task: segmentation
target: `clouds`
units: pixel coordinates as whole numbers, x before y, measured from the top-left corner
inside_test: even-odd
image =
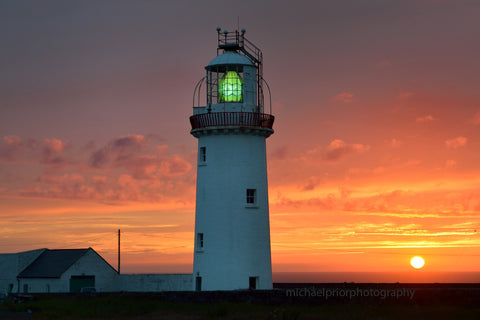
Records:
[[[67,143],[58,139],[43,139],[45,140],[29,139],[23,140],[19,137],[14,135],[5,136],[0,141],[0,160],[1,160],[13,163],[19,163],[31,161],[36,161],[48,167],[61,167],[66,165],[68,161],[64,153],[67,148]]]
[[[336,214],[341,213],[345,214],[374,216],[387,220],[393,217],[404,219],[415,218],[449,218],[461,220],[466,217],[471,220],[478,220],[477,212],[480,208],[480,194],[478,190],[478,184],[460,180],[448,183],[448,186],[439,186],[433,187],[427,183],[414,188],[408,185],[394,185],[390,188],[384,186],[379,189],[374,183],[362,183],[361,187],[345,186],[335,188],[331,185],[325,185],[319,188],[315,192],[305,193],[303,198],[293,192],[285,193],[272,194],[271,205],[273,212],[290,212],[294,210],[296,214],[327,211]],[[451,191],[456,184],[462,184],[465,189],[461,192]]]
[[[66,165],[68,161],[64,156],[63,153],[67,145],[67,143],[55,138],[53,139],[46,139],[42,141],[39,145],[40,159],[41,163],[51,166],[60,167]]]
[[[465,147],[467,144],[467,138],[462,136],[460,136],[458,137],[446,140],[445,143],[446,147],[450,149],[457,149],[463,147]]]
[[[406,91],[402,91],[397,94],[397,99],[402,100],[407,100],[413,96],[415,94],[412,92]]]
[[[450,160],[446,160],[444,168],[445,167],[446,169],[455,168],[457,166],[457,162],[455,160],[449,159]]]
[[[141,135],[129,135],[112,139],[102,147],[96,149],[88,148],[80,148],[55,138],[42,140],[30,139],[24,141],[20,138],[15,136],[5,136],[0,144],[0,165],[8,163],[14,172],[10,171],[9,175],[16,181],[20,181],[17,186],[4,187],[8,192],[25,197],[33,197],[63,199],[88,199],[98,201],[148,201],[155,202],[166,197],[173,199],[183,198],[185,194],[190,194],[194,187],[194,175],[191,164],[184,156],[169,152],[169,145],[157,145],[153,140]],[[17,168],[20,164],[28,167],[28,174]]]
[[[44,174],[38,177],[27,186],[21,188],[18,192],[19,195],[25,197],[41,198],[60,199],[92,199],[96,198],[98,194],[95,189],[86,182],[84,176],[77,173],[70,174],[63,174],[59,175],[49,174]]]
[[[269,159],[273,162],[307,161],[308,162],[312,160],[318,162],[319,159],[329,162],[331,161],[335,162],[341,160],[346,157],[353,154],[360,154],[370,150],[370,145],[359,143],[348,143],[341,139],[335,139],[323,145],[318,144],[316,145],[307,145],[312,148],[300,153],[290,146],[281,145],[273,149],[269,154]],[[303,168],[307,171],[309,169]]]
[[[392,67],[393,64],[392,63],[389,59],[382,59],[376,63],[376,68],[381,69]]]
[[[349,155],[361,153],[368,151],[370,148],[370,146],[362,144],[349,144],[339,139],[334,139],[325,149],[323,155],[323,159],[330,161],[336,162]]]
[[[475,125],[480,125],[480,110],[478,111],[477,111],[472,120],[472,123]]]
[[[129,136],[117,138],[110,142],[102,148],[94,152],[91,156],[89,160],[90,165],[96,168],[100,168],[112,163],[119,165],[128,161],[135,157],[136,154],[141,151],[142,147],[144,147],[146,143],[145,137],[138,135],[129,135]]]
[[[427,115],[422,117],[417,117],[416,120],[416,122],[421,123],[430,122],[435,120],[435,118],[431,115]]]
[[[156,146],[152,146],[150,141],[143,136],[139,135],[129,135],[131,136],[120,137],[111,141],[105,146],[92,153],[89,160],[89,164],[94,168],[99,169],[117,168],[124,169],[136,179],[153,179],[161,177],[167,177],[180,176],[186,174],[192,169],[192,165],[178,154],[168,155],[168,146],[164,145]]]
[[[6,161],[13,162],[17,158],[18,154],[21,151],[19,150],[22,146],[22,142],[21,139],[17,136],[12,135],[10,136],[4,136],[2,140],[0,140],[0,159]]]
[[[276,133],[267,140],[272,226],[278,222],[277,214],[284,213],[285,230],[293,237],[286,239],[273,228],[272,239],[278,238],[278,246],[322,246],[329,241],[344,247],[373,246],[387,240],[376,238],[360,238],[354,234],[359,231],[392,231],[410,223],[421,224],[432,215],[446,224],[471,220],[478,226],[479,195],[471,190],[479,190],[478,142],[480,122],[478,79],[478,42],[470,41],[477,37],[480,21],[476,4],[431,6],[413,1],[358,2],[349,0],[349,5],[299,2],[275,5],[276,14],[271,14],[271,3],[255,4],[259,10],[251,11],[253,1],[243,1],[235,11],[254,14],[245,16],[248,38],[260,46],[265,55],[264,75],[271,88]],[[0,50],[4,61],[15,62],[4,64],[0,89],[0,201],[1,211],[19,215],[43,205],[43,212],[53,212],[58,203],[74,208],[79,217],[87,212],[101,216],[97,208],[108,203],[109,214],[130,208],[123,223],[132,228],[132,219],[147,216],[149,210],[156,211],[139,225],[139,233],[148,231],[152,221],[168,224],[178,223],[179,211],[189,212],[188,221],[192,225],[195,194],[195,140],[187,131],[194,83],[204,74],[203,67],[215,54],[215,26],[210,18],[222,16],[223,6],[197,6],[203,14],[185,5],[167,5],[159,1],[142,2],[128,1],[115,8],[115,14],[104,4],[75,8],[70,4],[49,6],[62,10],[43,10],[32,19],[8,5],[0,12],[4,43],[15,43]],[[68,243],[68,238],[58,238],[46,218],[42,232],[33,232],[31,246],[48,233],[54,247]],[[309,250],[309,254],[336,268],[350,265]],[[174,241],[156,238],[148,247],[175,245]],[[20,241],[12,232],[12,238],[3,245],[10,250]],[[156,132],[169,141],[160,141],[139,132]],[[161,221],[173,207],[172,221]],[[304,232],[307,227],[322,226],[314,232]],[[291,261],[296,252],[290,249],[286,261]],[[231,21],[224,20],[218,22],[228,29]],[[112,220],[104,228],[117,229]],[[133,241],[129,248],[138,248],[138,241]],[[275,32],[283,27],[289,34]],[[86,139],[95,142],[85,148]],[[342,195],[341,187],[352,192]],[[158,259],[157,266],[169,260]],[[194,41],[195,55],[190,52]]]
[[[385,140],[385,141],[389,146],[393,148],[397,148],[403,145],[403,141],[400,140],[396,138],[391,138],[393,139]]]
[[[335,96],[331,99],[331,102],[336,103],[336,102],[345,103],[350,103],[354,101],[355,96],[353,93],[345,92],[345,91]]]

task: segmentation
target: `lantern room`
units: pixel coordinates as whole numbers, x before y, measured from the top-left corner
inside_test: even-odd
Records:
[[[226,52],[214,58],[206,67],[207,105],[212,112],[235,111],[253,112],[258,111],[256,95],[257,84],[256,67],[247,57],[238,53],[231,51]]]
[[[194,114],[216,112],[251,112],[264,113],[264,106],[263,85],[265,82],[262,76],[262,52],[252,43],[245,38],[245,30],[231,32],[217,28],[218,39],[217,56],[205,67],[206,71],[205,77],[200,80],[195,88],[194,97]],[[204,87],[206,84],[206,94]]]
[[[245,30],[231,32],[217,28],[218,40],[217,55],[205,68],[206,74],[196,85],[193,97],[193,115],[189,118],[192,126],[191,134],[197,137],[203,134],[209,134],[221,127],[223,131],[228,128],[238,130],[256,130],[266,137],[273,133],[273,127],[274,117],[271,113],[271,100],[269,88],[262,76],[262,51],[245,38]],[[269,104],[268,113],[264,105],[264,94],[263,87],[264,83],[268,90]]]

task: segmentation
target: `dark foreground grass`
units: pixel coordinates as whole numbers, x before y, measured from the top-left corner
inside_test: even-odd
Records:
[[[90,296],[60,295],[38,295],[31,301],[18,304],[8,303],[0,304],[0,319],[28,319],[27,310],[32,310],[31,320],[54,319],[136,319],[140,320],[149,319],[273,319],[283,320],[306,319],[359,319],[403,319],[480,319],[480,306],[463,306],[450,304],[444,301],[434,304],[421,305],[415,304],[361,304],[349,302],[341,302],[323,305],[292,303],[278,304],[268,304],[256,302],[178,302],[166,300],[160,295],[112,295]]]

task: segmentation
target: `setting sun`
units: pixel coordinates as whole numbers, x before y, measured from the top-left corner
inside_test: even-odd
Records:
[[[418,269],[419,269],[423,268],[424,264],[425,263],[423,258],[418,256],[414,256],[410,261],[410,265],[411,264],[413,268]]]

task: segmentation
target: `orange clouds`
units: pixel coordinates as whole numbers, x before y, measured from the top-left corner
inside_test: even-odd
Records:
[[[445,163],[445,168],[452,168],[456,167],[457,163],[455,160],[450,160],[452,159],[448,160]]]
[[[423,117],[418,117],[416,118],[416,122],[421,122],[419,123],[426,122],[430,122],[435,120],[435,118],[434,117],[430,115],[427,115]]]
[[[239,10],[253,14],[245,16],[257,29],[262,23],[290,30],[289,35],[273,32],[264,39],[254,34],[265,54],[264,76],[271,88],[275,133],[267,140],[272,249],[274,263],[298,262],[311,265],[311,270],[371,270],[395,268],[400,246],[435,246],[452,248],[450,253],[470,255],[470,266],[450,256],[439,256],[435,269],[479,267],[480,238],[475,229],[480,230],[480,104],[478,51],[478,3],[456,5],[455,0],[432,9],[425,1],[376,1],[374,10],[367,4],[346,12],[343,3],[311,1],[312,5],[280,6],[276,15],[264,15],[262,10],[251,11],[253,1],[240,1]],[[43,9],[47,14],[29,20],[19,8],[5,11],[5,34],[17,42],[0,50],[6,61],[15,56],[15,63],[4,63],[0,100],[0,245],[6,252],[19,244],[26,250],[38,246],[99,246],[101,254],[115,255],[115,229],[125,230],[124,250],[132,254],[130,263],[153,264],[152,270],[160,270],[159,265],[188,262],[191,267],[195,196],[196,141],[189,133],[189,118],[195,81],[204,75],[203,67],[215,54],[215,33],[204,32],[211,22],[195,10],[187,11],[200,27],[192,31],[188,24],[175,24],[177,7],[166,6],[160,1],[149,2],[165,10],[151,10],[141,2],[131,1],[118,14],[108,16],[108,10],[77,10],[64,32],[52,34],[51,30],[62,30],[63,19],[55,19],[56,11]],[[161,43],[172,43],[171,25],[176,25],[176,50],[162,50]],[[200,6],[211,17],[222,7]],[[125,24],[124,13],[136,23]],[[192,38],[199,49],[192,55]],[[150,28],[162,22],[167,28]],[[145,134],[152,132],[161,135],[162,139]],[[265,97],[266,111],[270,101]],[[471,248],[467,253],[458,249]]]
[[[160,169],[161,173],[166,176],[179,176],[183,175],[187,173],[192,169],[192,165],[188,162],[183,159],[178,155],[173,155],[173,156],[165,161],[162,162]]]
[[[0,159],[8,162],[17,163],[32,161],[37,161],[42,164],[49,167],[61,167],[66,165],[69,160],[65,157],[64,152],[67,147],[67,143],[57,139],[46,139],[42,140],[32,139],[23,140],[17,136],[4,136],[2,140],[0,140]]]
[[[476,125],[480,125],[480,111],[477,111],[472,120],[472,123]]]
[[[397,94],[397,99],[404,100],[406,100],[412,97],[415,94],[412,92],[406,91],[402,91]]]
[[[353,102],[354,98],[354,94],[352,93],[347,92],[343,92],[333,97],[331,101],[334,102],[349,103]]]
[[[383,59],[379,61],[376,64],[376,68],[382,69],[385,68],[392,67],[393,64],[392,63],[389,59]]]
[[[45,139],[39,144],[41,158],[41,162],[47,165],[56,166],[61,166],[66,165],[67,160],[65,158],[62,154],[67,144],[57,139]]]
[[[445,270],[450,255],[460,252],[469,252],[468,263],[456,266],[449,266],[449,270],[469,271],[479,258],[472,254],[480,245],[477,231],[480,221],[476,213],[480,210],[480,194],[477,189],[479,185],[458,181],[459,185],[469,186],[462,192],[452,192],[455,184],[450,184],[442,189],[426,185],[414,188],[410,185],[404,185],[397,189],[388,189],[384,184],[372,179],[370,183],[363,183],[360,187],[340,188],[336,190],[328,186],[322,185],[302,199],[296,194],[289,191],[288,195],[271,196],[272,228],[272,247],[273,257],[279,265],[289,263],[294,255],[296,262],[302,262],[307,265],[295,268],[310,268],[330,271],[341,269],[345,271],[361,270],[370,271],[385,271],[402,270],[402,265],[393,261],[389,262],[385,260],[398,258],[402,249],[423,248],[425,253],[433,252],[439,248],[445,248],[442,254],[435,254],[438,260],[430,266],[430,271]],[[334,265],[321,263],[332,255],[336,256]],[[368,258],[378,249],[374,260]],[[345,260],[336,255],[346,255]],[[350,264],[351,258],[355,261],[354,265]],[[358,254],[354,259],[351,254]]]
[[[87,185],[83,176],[77,173],[65,174],[60,175],[48,174],[44,174],[38,177],[31,183],[18,191],[18,195],[25,197],[53,198],[55,199],[59,198],[66,199],[90,199],[95,197],[95,189]]]
[[[177,199],[189,196],[193,199],[184,199],[185,202],[193,201],[194,179],[194,173],[190,162],[178,154],[169,154],[167,145],[156,146],[153,141],[141,135],[130,135],[114,139],[102,147],[92,152],[83,152],[74,146],[58,139],[47,139],[39,141],[31,139],[24,142],[18,137],[12,136],[4,137],[0,145],[0,166],[2,160],[10,165],[9,177],[18,181],[17,185],[1,188],[11,194],[15,194],[25,197],[33,197],[63,199],[85,199],[97,201],[141,201],[156,202],[166,198]],[[14,169],[21,164],[28,166],[30,175],[24,174],[22,170]],[[39,174],[32,176],[32,169]]]
[[[20,138],[12,135],[13,136],[4,136],[2,140],[4,141],[0,141],[0,159],[2,159],[5,161],[14,161],[17,156],[18,150],[21,146],[22,142]]]
[[[389,140],[384,141],[387,143],[387,144],[393,148],[396,148],[401,146],[402,144],[403,146],[403,141],[400,140],[395,138],[393,138]]]
[[[373,181],[370,186],[364,185],[360,188],[351,186],[336,189],[325,183],[315,190],[311,189],[306,190],[311,192],[301,194],[291,191],[286,194],[272,195],[271,205],[274,210],[288,211],[294,209],[296,213],[305,212],[318,212],[323,210],[335,212],[349,212],[356,215],[373,215],[385,218],[389,216],[395,216],[401,218],[420,218],[424,217],[447,218],[456,218],[461,219],[463,214],[469,216],[480,209],[480,193],[475,189],[479,184],[468,185],[468,189],[457,193],[449,191],[453,186],[446,186],[445,190],[428,186],[419,186],[416,190],[406,185],[400,186],[396,189],[383,186],[379,189]]]
[[[147,142],[144,136],[138,135],[129,135],[131,136],[122,137],[115,139],[102,148],[93,153],[90,158],[90,163],[92,167],[99,168],[108,165],[114,164],[115,165],[120,166],[128,164],[129,160],[133,160],[146,144]]]
[[[455,149],[466,146],[467,142],[467,138],[462,136],[458,136],[460,137],[453,138],[445,141],[445,144],[447,148]]]
[[[339,139],[335,139],[326,147],[323,156],[324,159],[328,161],[338,161],[344,157],[351,154],[362,153],[369,150],[371,146],[360,144],[349,144]]]

